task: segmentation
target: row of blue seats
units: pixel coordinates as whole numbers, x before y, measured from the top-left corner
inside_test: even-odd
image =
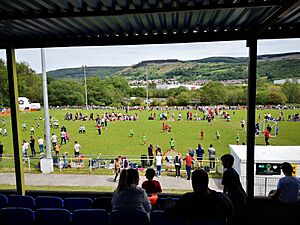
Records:
[[[63,199],[59,197],[55,196],[37,196],[35,199],[31,196],[25,195],[27,196],[17,195],[11,195],[5,196],[7,195],[0,194],[0,208],[9,207],[19,207],[28,208],[33,210],[41,208],[63,208],[68,210],[72,212],[73,211],[77,209],[88,209],[92,207],[93,201],[92,199],[85,197],[70,197]]]
[[[0,194],[0,208],[9,207],[20,207],[29,208],[33,210],[41,208],[64,208],[72,212],[77,209],[85,209],[94,208],[105,209],[110,212],[111,210],[111,197],[102,197],[93,199],[86,197],[68,197],[64,199],[56,196],[38,196],[34,198],[28,195],[23,196],[21,195],[11,195],[5,196],[7,195]],[[179,198],[165,198],[159,197],[158,201],[159,209],[165,209],[164,204],[170,200],[176,202]],[[158,208],[153,208],[156,209]]]
[[[183,218],[174,218],[172,219],[167,216],[163,210],[156,210],[152,211],[149,218],[145,212],[140,210],[120,211],[113,211],[110,213],[103,209],[84,209],[74,210],[72,213],[65,209],[57,208],[37,209],[36,211],[26,208],[14,207],[16,208],[4,208],[0,209],[0,224],[3,225],[65,225],[85,225],[89,224],[106,225],[134,225],[132,224],[141,225],[185,225],[187,221]],[[189,221],[188,225],[226,225],[226,219],[212,219],[198,218],[192,221]]]

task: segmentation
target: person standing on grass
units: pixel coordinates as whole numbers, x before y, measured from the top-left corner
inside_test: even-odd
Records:
[[[216,151],[212,144],[210,144],[210,148],[209,146],[208,150],[210,165],[210,169],[216,168],[215,167],[215,161]]]
[[[162,163],[162,153],[159,151],[157,151],[156,158],[156,163],[157,173],[157,177],[161,177]]]
[[[119,157],[115,158],[114,167],[114,174],[115,172],[114,182],[116,182],[116,181],[121,169],[121,156],[117,156]]]
[[[197,159],[198,163],[198,167],[201,168],[202,166],[203,157],[204,153],[204,148],[200,145],[202,144],[198,144],[198,146],[196,150]]]
[[[35,156],[36,155],[35,146],[35,139],[32,134],[30,137],[30,142],[31,156]]]
[[[240,139],[239,133],[237,133],[236,138],[236,144],[239,145]]]
[[[175,168],[176,174],[176,178],[180,178],[180,171],[182,163],[182,161],[181,154],[179,153],[175,156],[174,161]]]
[[[221,134],[219,130],[218,131],[217,129],[216,134],[217,141],[221,140],[220,139]]]
[[[24,158],[27,158],[28,156],[29,143],[25,140],[23,140],[22,149],[22,153]]]
[[[60,148],[60,144],[57,144],[55,147],[54,151],[55,151],[56,156],[59,156]]]
[[[54,150],[57,143],[57,136],[53,133],[52,132],[51,141],[53,146],[53,150]]]
[[[41,155],[44,151],[44,139],[40,137],[39,136],[38,141],[40,152]]]
[[[201,129],[200,134],[200,140],[203,140],[204,138],[204,131],[205,130]]]
[[[65,130],[61,130],[60,134],[61,136],[61,141],[60,145],[64,144],[62,143],[66,144],[66,134]]]
[[[132,127],[130,130],[130,135],[128,136],[133,137],[134,136],[134,132]]]
[[[102,127],[100,123],[97,123],[98,136],[99,135],[101,135],[101,131]]]
[[[146,145],[147,137],[145,131],[142,137],[143,145],[145,146]]]
[[[74,141],[74,155],[77,159],[78,156],[79,158],[80,152],[81,145],[76,141]]]
[[[70,133],[69,135],[68,131],[66,131],[66,137],[65,135],[66,141],[68,141],[69,143],[70,139]]]
[[[149,166],[152,167],[153,165],[154,153],[153,146],[151,143],[148,148],[149,163]]]
[[[245,120],[243,118],[241,121],[241,128],[244,129],[245,127]]]
[[[30,131],[31,135],[35,134],[34,133],[34,127],[32,125]]]
[[[269,141],[270,137],[270,133],[268,129],[267,128],[264,132],[264,134],[266,146],[270,145]]]
[[[187,153],[185,158],[183,158],[183,161],[185,161],[186,166],[187,180],[190,180],[192,166],[193,164],[194,158],[192,157]]]
[[[0,161],[2,161],[2,156],[4,151],[3,150],[3,145],[0,140]]]
[[[172,137],[170,140],[170,149],[174,150],[175,146],[175,141]]]

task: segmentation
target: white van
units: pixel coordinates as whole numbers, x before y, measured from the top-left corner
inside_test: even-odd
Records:
[[[40,103],[31,103],[31,101],[26,97],[18,97],[19,109],[20,110],[40,110],[41,108]]]

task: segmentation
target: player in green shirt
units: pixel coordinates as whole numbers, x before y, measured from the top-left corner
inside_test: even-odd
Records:
[[[236,140],[236,144],[239,145],[240,138],[239,133],[237,133]]]
[[[171,138],[170,141],[170,148],[173,150],[175,146],[175,142],[173,138]]]
[[[130,129],[130,137],[133,137],[134,133],[133,129]]]
[[[143,144],[145,147],[146,143],[147,137],[145,132],[142,137]]]

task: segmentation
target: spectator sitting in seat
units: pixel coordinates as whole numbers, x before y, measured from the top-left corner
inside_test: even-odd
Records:
[[[293,168],[291,164],[287,162],[285,162],[281,164],[282,173],[283,172],[285,176],[279,179],[277,186],[277,190],[272,190],[269,194],[270,197],[274,199],[278,199],[280,201],[284,203],[293,203],[298,201],[299,199],[300,182],[300,178],[292,175],[293,171]]]
[[[153,179],[155,175],[155,170],[152,168],[148,168],[146,171],[146,176],[147,180],[142,183],[142,187],[146,192],[148,195],[149,201],[150,199],[150,204],[153,206],[157,202],[158,196],[157,194],[162,192],[162,189],[160,184],[158,181],[154,180]]]
[[[171,215],[178,216],[182,216],[189,220],[204,218],[211,219],[226,219],[231,221],[234,211],[233,205],[230,199],[224,194],[213,190],[208,187],[209,178],[207,172],[202,169],[195,169],[192,174],[192,182],[193,192],[185,193],[176,203],[174,207],[173,207],[166,211]]]
[[[139,182],[139,175],[137,170],[131,168],[129,169],[123,169],[121,172],[118,185],[112,196],[112,210],[126,210],[137,209],[141,210],[145,212],[149,215],[151,208],[152,208],[147,195],[145,191],[141,188],[137,186]]]

